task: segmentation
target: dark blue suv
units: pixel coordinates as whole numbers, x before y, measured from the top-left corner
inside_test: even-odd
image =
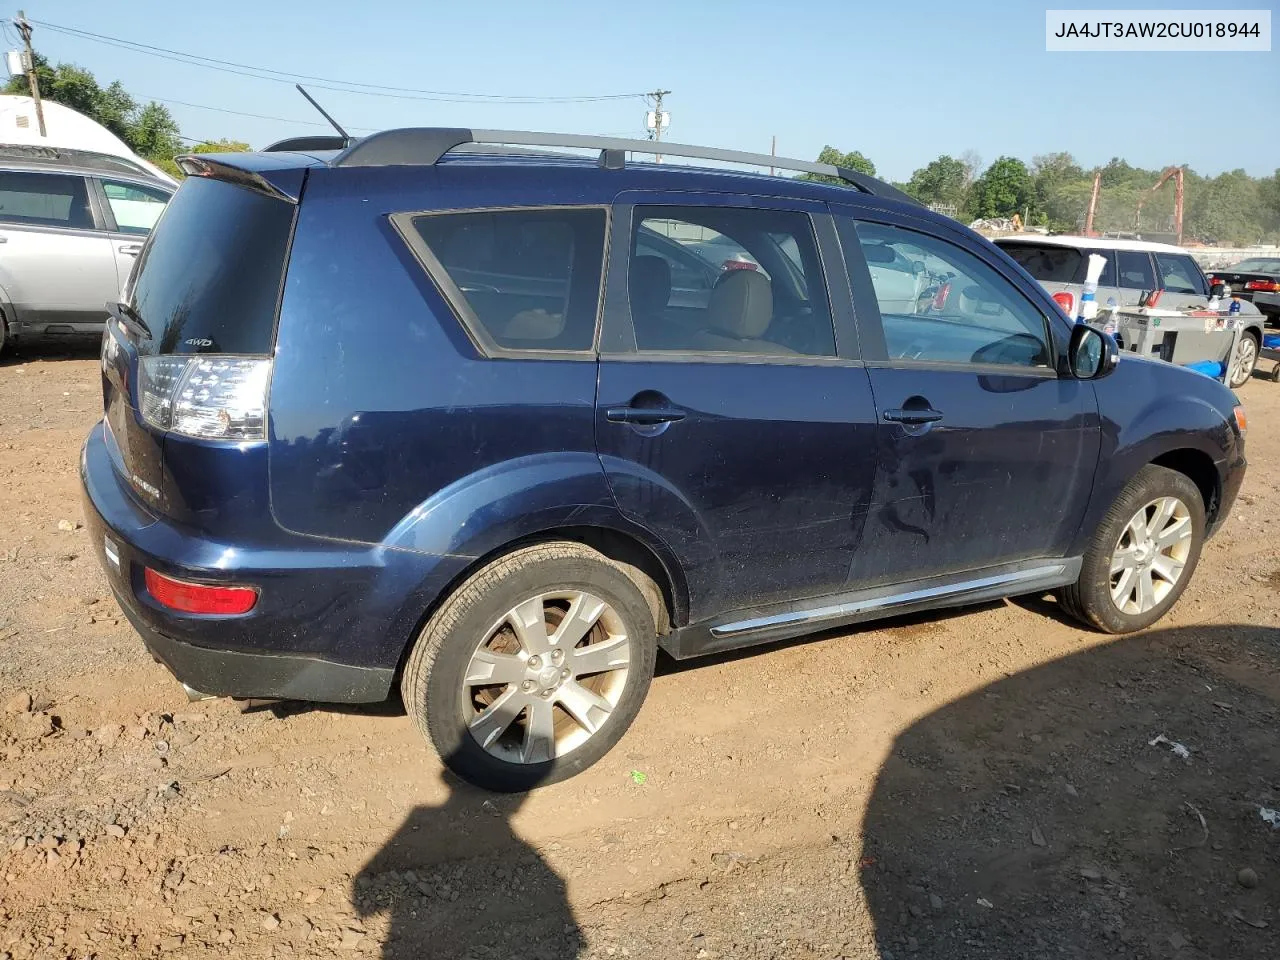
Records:
[[[1028,273],[984,239],[867,176],[823,165],[665,144],[664,154],[803,170],[829,182],[627,161],[652,144],[565,135],[422,129],[381,133],[352,143],[290,142],[260,153],[185,157],[186,180],[149,240],[103,340],[104,418],[87,440],[81,465],[89,522],[117,599],[149,648],[194,694],[370,702],[399,690],[409,713],[455,772],[493,789],[513,790],[568,776],[597,760],[622,736],[642,705],[659,647],[677,659],[767,642],[890,614],[1056,590],[1066,610],[1105,632],[1140,630],[1165,614],[1188,584],[1205,539],[1226,516],[1244,476],[1244,412],[1222,384],[1164,363],[1119,354],[1105,333],[1072,324]],[[547,147],[592,148],[598,157],[549,152]]]

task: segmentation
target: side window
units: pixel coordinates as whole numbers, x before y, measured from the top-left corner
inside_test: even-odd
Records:
[[[1169,292],[1197,295],[1208,293],[1202,285],[1201,273],[1191,257],[1184,255],[1176,255],[1156,253],[1155,258],[1161,279],[1160,286]]]
[[[636,239],[636,252],[638,256],[656,257],[666,262],[673,289],[701,291],[709,290],[713,284],[715,272],[708,265],[693,254],[685,251],[679,242],[646,229],[638,233]]]
[[[149,233],[168,203],[169,195],[161,190],[118,181],[102,180],[101,183],[119,232],[145,236]]]
[[[1119,286],[1123,288],[1145,290],[1152,290],[1158,288],[1152,269],[1149,255],[1144,251],[1135,251],[1119,250],[1116,252],[1119,275]]]
[[[1106,259],[1106,263],[1100,276],[1099,283],[1099,287],[1117,287],[1115,252],[1110,250],[1091,250],[1090,253],[1102,256]],[[1081,277],[1081,282],[1083,282],[1083,271]]]
[[[640,350],[769,355],[835,356],[836,348],[828,298],[810,218],[802,213],[754,208],[638,206],[634,208],[632,258],[629,267],[629,299],[637,346]],[[691,256],[708,285],[701,288],[680,288],[675,272],[668,273],[651,251],[665,243],[678,260]]]
[[[888,356],[890,360],[1043,367],[1050,366],[1050,353],[1046,317],[1014,285],[978,257],[952,243],[927,234],[889,225],[841,220],[839,227],[853,282],[866,275],[856,259],[861,254],[878,303]]]
[[[68,175],[18,172],[0,173],[0,222],[92,229],[94,225],[89,206],[85,180],[81,177]]]
[[[586,351],[593,348],[600,293],[606,222],[605,210],[594,208],[548,208],[419,215],[407,219],[425,247],[427,266],[442,293],[478,338],[504,349],[523,350]]]

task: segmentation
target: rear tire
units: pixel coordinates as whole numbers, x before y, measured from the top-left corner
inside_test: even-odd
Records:
[[[1243,332],[1237,344],[1235,355],[1231,358],[1228,373],[1228,386],[1234,389],[1242,386],[1250,380],[1259,357],[1260,351],[1260,341],[1250,332]]]
[[[574,542],[552,542],[519,549],[485,566],[456,589],[427,621],[406,663],[400,688],[407,711],[449,768],[469,782],[493,791],[516,792],[568,778],[594,764],[621,739],[639,711],[653,675],[658,633],[648,601],[624,569],[593,549]]]
[[[1085,555],[1079,580],[1060,594],[1064,608],[1082,622],[1108,633],[1121,634],[1144,629],[1164,616],[1181,595],[1193,575],[1204,541],[1206,521],[1201,492],[1186,475],[1160,466],[1147,465],[1128,483],[1103,519]]]

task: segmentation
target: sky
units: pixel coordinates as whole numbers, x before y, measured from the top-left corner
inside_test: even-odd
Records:
[[[869,156],[882,179],[903,180],[937,156],[973,151],[984,161],[1067,150],[1087,169],[1117,156],[1147,169],[1183,163],[1208,176],[1241,167],[1254,176],[1280,169],[1280,46],[1268,53],[1049,53],[1044,50],[1045,9],[1071,7],[1069,3],[812,0],[653,0],[628,4],[574,0],[452,2],[285,0],[191,4],[145,0],[25,0],[25,15],[36,21],[277,71],[401,88],[503,97],[626,97],[588,102],[527,103],[508,100],[400,99],[310,87],[319,101],[354,133],[399,126],[453,126],[644,136],[645,92],[667,88],[668,140],[767,153],[776,134],[778,155],[812,159],[826,143]],[[322,131],[315,114],[288,82],[264,80],[166,60],[34,25],[33,46],[53,62],[69,61],[91,70],[103,85],[117,78],[136,99],[165,101],[189,139],[232,138],[260,146],[285,136]],[[1238,9],[1251,3],[1165,2],[1160,8]],[[262,119],[219,112],[208,107],[278,118]],[[1151,6],[1127,0],[1123,8]]]

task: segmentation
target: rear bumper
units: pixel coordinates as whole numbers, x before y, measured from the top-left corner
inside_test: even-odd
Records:
[[[11,336],[18,337],[70,336],[101,337],[105,328],[105,320],[90,322],[33,322],[15,321],[10,323],[8,329]]]
[[[244,698],[288,699],[348,703],[378,702],[387,698],[394,675],[393,669],[356,667],[312,657],[211,649],[179,641],[159,633],[139,615],[125,596],[113,586],[113,591],[127,618],[141,637],[148,651],[181,682],[203,694]]]
[[[1280,293],[1270,292],[1260,292],[1254,294],[1252,298],[1253,304],[1260,310],[1266,313],[1273,314],[1280,313]]]
[[[113,443],[100,424],[92,430],[81,456],[81,475],[87,533],[119,604],[151,653],[192,689],[211,695],[370,703],[387,698],[402,654],[432,599],[429,593],[432,571],[439,571],[439,559],[424,554],[300,537],[285,540],[277,527],[265,545],[223,542],[153,514],[125,488],[106,445]],[[261,588],[260,601],[248,614],[227,617],[177,613],[158,604],[146,590],[143,572],[148,567],[177,578],[209,583],[249,583]]]

